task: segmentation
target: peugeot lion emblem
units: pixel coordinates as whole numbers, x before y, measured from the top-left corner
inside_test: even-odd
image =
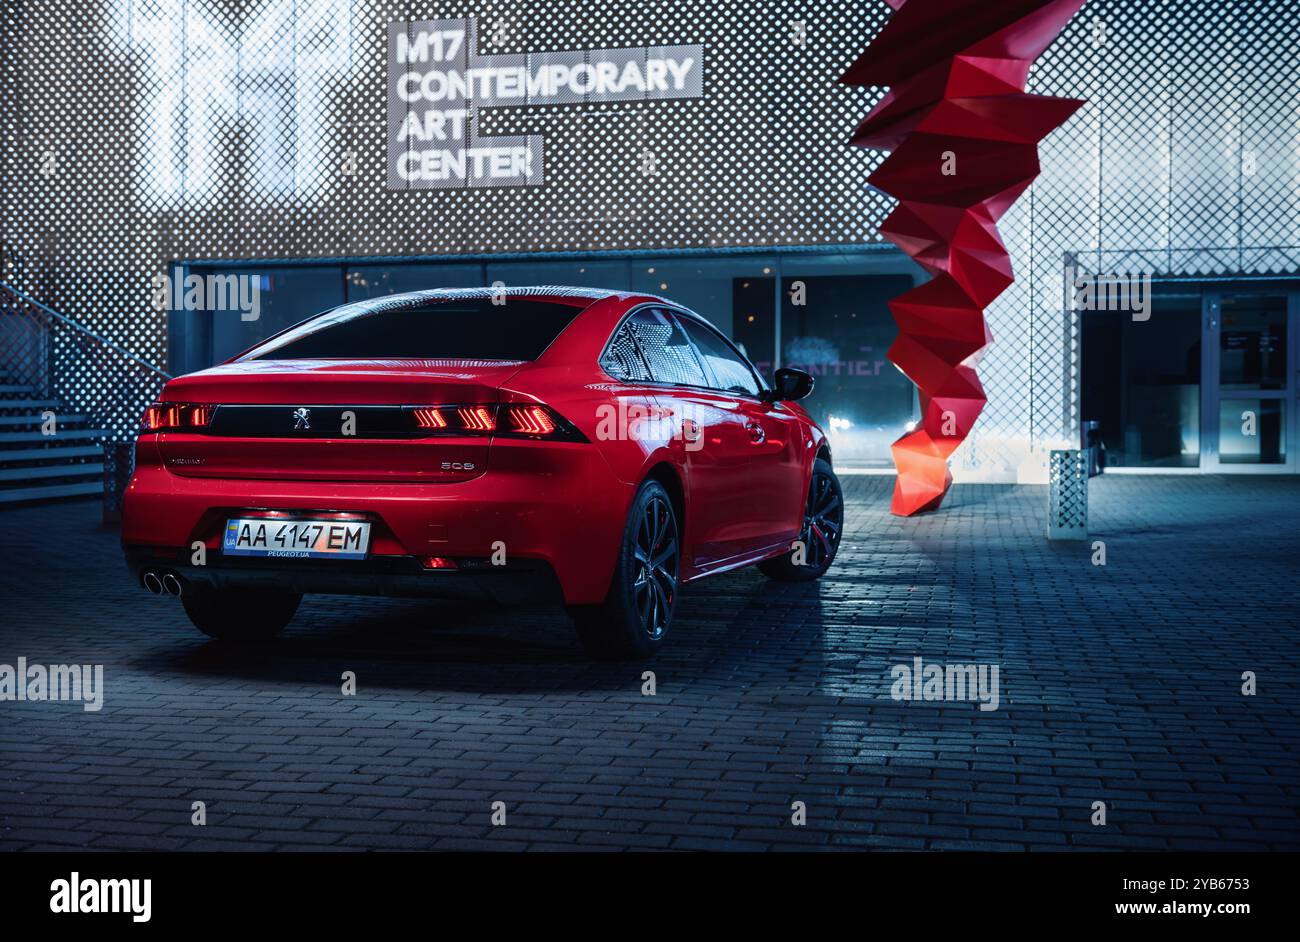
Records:
[[[294,411],[293,416],[295,421],[294,430],[310,430],[310,410],[306,408],[299,408]]]

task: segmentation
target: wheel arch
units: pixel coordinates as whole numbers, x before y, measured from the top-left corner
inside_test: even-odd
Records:
[[[820,459],[825,461],[833,467],[833,462],[830,448],[827,440],[823,437],[818,445],[814,460]]]
[[[668,494],[677,518],[678,537],[683,550],[681,557],[683,561],[687,558],[684,550],[687,544],[688,534],[685,488],[677,468],[670,461],[659,461],[647,470],[643,480],[655,480],[663,486]]]

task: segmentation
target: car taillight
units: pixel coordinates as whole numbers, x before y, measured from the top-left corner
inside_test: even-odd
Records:
[[[487,435],[555,441],[585,442],[589,441],[579,430],[548,406],[534,403],[512,404],[450,404],[408,407],[417,429],[426,435],[463,435],[472,436]]]
[[[448,424],[446,419],[438,408],[417,408],[412,410],[419,428],[439,430],[448,428]]]
[[[495,408],[486,406],[461,407],[456,411],[464,429],[473,432],[492,432],[496,427]]]
[[[552,420],[546,407],[533,405],[527,406],[510,405],[504,408],[513,431],[527,435],[545,437],[550,435],[556,431],[556,422]]]
[[[148,432],[171,431],[180,431],[206,428],[210,425],[217,406],[205,404],[160,402],[147,407],[141,422],[141,430]]]

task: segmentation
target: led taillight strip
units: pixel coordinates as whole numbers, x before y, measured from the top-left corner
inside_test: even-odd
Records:
[[[550,435],[556,431],[556,424],[551,418],[546,408],[539,406],[508,406],[506,411],[514,430],[524,434],[546,436]]]
[[[496,427],[496,419],[493,411],[490,407],[482,406],[473,406],[456,409],[462,425],[466,430],[478,432],[487,432],[494,431]]]
[[[429,433],[481,435],[488,434],[510,437],[542,438],[563,441],[586,441],[585,436],[551,408],[540,404],[447,404],[415,407],[408,407],[418,428]]]
[[[200,429],[209,427],[216,409],[215,405],[203,404],[160,402],[152,405],[147,408],[141,421],[141,431],[154,432],[173,430]]]
[[[439,430],[447,428],[448,424],[446,419],[438,408],[428,407],[424,408],[417,408],[413,410],[417,425],[421,428]]]

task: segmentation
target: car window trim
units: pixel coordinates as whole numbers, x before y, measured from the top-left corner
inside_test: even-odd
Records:
[[[726,391],[717,389],[717,379],[708,363],[688,331],[682,326],[678,317],[679,310],[673,306],[661,302],[655,309],[666,316],[682,333],[699,366],[705,382],[704,386],[685,383],[666,383],[666,385],[680,386],[695,389],[705,389],[722,392]]]
[[[702,388],[725,393],[730,391],[718,388],[718,379],[700,348],[684,325],[685,318],[681,317],[682,312],[675,308],[665,306],[661,309],[682,333],[695,356],[703,372],[706,385],[702,387],[697,387],[692,384],[679,384],[683,385],[689,385],[693,388]]]
[[[627,326],[633,316],[646,308],[652,308],[656,305],[647,302],[636,306],[625,313],[613,329],[597,359],[597,365],[606,376],[612,380],[625,383],[654,383],[654,379],[646,380],[639,380],[628,377],[616,377],[605,368],[604,363],[614,340],[622,329]],[[653,372],[634,332],[629,330],[629,335],[638,356],[648,376],[653,377]]]
[[[634,317],[645,310],[658,311],[668,314],[673,313],[673,309],[661,301],[641,303],[624,314],[619,323],[612,332],[601,353],[597,364],[603,372],[613,380],[620,382],[638,383],[666,388],[683,388],[713,390],[711,386],[698,386],[655,379],[649,360],[641,346],[635,331],[630,331],[629,334],[650,379],[644,380],[618,379],[604,369],[603,361],[617,333]],[[707,382],[711,375],[689,335],[683,331],[700,364],[701,370]]]
[[[718,380],[691,334],[689,330],[683,330],[708,374],[706,378],[711,378],[715,385],[707,388],[730,395],[734,395],[761,401],[761,395],[768,387],[757,370],[744,354],[710,322],[701,315],[688,309],[673,307],[673,312],[688,321],[693,321],[702,329],[710,332],[735,354],[738,359],[749,371],[758,388],[757,394],[717,386]]]
[[[728,396],[766,405],[761,393],[770,389],[747,356],[701,315],[686,308],[664,301],[645,301],[626,311],[612,331],[597,359],[597,366],[607,377],[616,382],[652,386],[658,388],[692,390]],[[683,315],[698,322],[723,340],[749,369],[761,390],[758,395],[709,386],[670,382],[653,378],[654,373],[634,331],[630,331],[631,338],[643,365],[651,379],[643,380],[615,377],[605,369],[603,363],[616,335],[635,316],[645,310],[662,310],[674,316]],[[707,380],[715,378],[689,332],[682,330],[697,357]]]

